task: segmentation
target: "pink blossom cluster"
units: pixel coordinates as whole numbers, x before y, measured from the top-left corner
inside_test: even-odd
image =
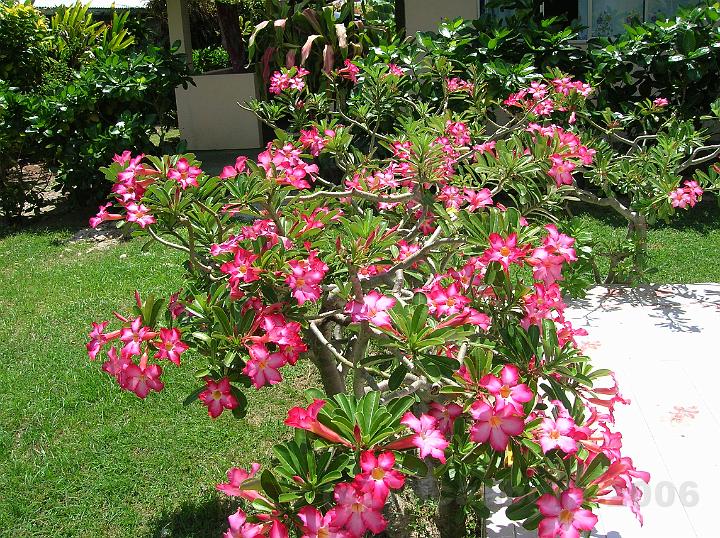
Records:
[[[239,248],[239,244],[243,241],[254,241],[260,238],[264,238],[265,242],[262,248],[264,251],[276,245],[281,241],[286,249],[292,248],[292,243],[288,238],[279,236],[277,232],[276,224],[270,219],[257,219],[250,225],[243,226],[237,235],[231,234],[228,239],[220,243],[211,244],[210,250],[211,256],[219,256],[225,253],[231,253],[235,254]]]
[[[298,511],[295,523],[303,538],[361,538],[368,531],[378,535],[388,526],[382,512],[391,490],[401,489],[404,485],[405,475],[395,469],[395,455],[389,451],[377,454],[370,450],[360,453],[359,464],[360,471],[351,482],[342,482],[335,485],[334,492],[335,505],[324,514],[313,505],[304,506]],[[237,538],[258,537],[281,538],[289,536],[287,521],[281,521],[278,513],[256,515],[257,523],[248,523],[246,513],[239,508],[236,513],[229,517],[229,528],[225,535],[226,538]],[[240,468],[233,468],[228,471],[228,483],[217,484],[217,489],[225,494],[251,501],[261,499],[270,504],[258,491],[247,486],[247,482],[255,477],[259,469],[259,464],[253,464],[249,472]]]
[[[333,129],[324,129],[324,136],[321,136],[317,127],[313,126],[309,129],[300,131],[299,143],[305,148],[309,150],[310,154],[316,157],[320,154],[327,144],[329,140],[335,137],[336,133]]]
[[[551,285],[558,280],[562,280],[562,271],[563,263],[577,261],[577,256],[573,247],[575,240],[567,235],[560,233],[555,225],[550,224],[545,227],[548,233],[543,240],[543,245],[533,250],[527,259],[527,263],[533,267],[533,277],[547,285]]]
[[[297,67],[287,70],[277,71],[272,74],[270,81],[269,92],[273,94],[277,95],[289,89],[300,91],[305,87],[304,77],[310,72],[302,67]]]
[[[301,354],[308,350],[301,336],[301,327],[299,323],[289,321],[279,311],[277,305],[264,308],[260,305],[253,305],[258,311],[249,334],[243,338],[249,357],[242,372],[251,379],[254,387],[258,389],[266,385],[273,385],[278,383],[283,379],[279,369],[287,364],[295,365]],[[251,308],[251,303],[246,303],[247,307]]]
[[[684,209],[688,207],[694,207],[697,202],[701,199],[704,191],[699,185],[697,181],[691,180],[686,180],[684,183],[684,187],[680,187],[672,191],[668,196],[672,207]]]
[[[590,415],[583,426],[579,426],[560,401],[551,401],[554,411],[548,413],[535,433],[544,453],[557,450],[569,457],[577,458],[581,468],[589,466],[598,455],[603,454],[609,459],[610,464],[606,471],[590,484],[596,487],[592,498],[583,499],[584,492],[578,488],[571,488],[557,496],[545,494],[536,502],[544,519],[539,528],[540,536],[565,536],[559,530],[576,535],[578,530],[590,530],[597,520],[588,516],[588,510],[584,514],[590,526],[586,528],[577,525],[578,519],[569,513],[580,509],[580,505],[590,501],[603,504],[628,506],[642,524],[640,509],[641,491],[635,483],[636,478],[648,483],[650,479],[649,473],[637,470],[629,457],[622,457],[622,435],[609,427],[615,421],[611,410],[616,403],[630,403],[619,394],[616,382],[613,387],[595,389],[592,397],[582,396]],[[578,457],[578,446],[585,448],[589,454],[583,460]],[[608,407],[609,413],[598,412],[597,405]],[[572,491],[574,505],[568,498],[567,491]],[[611,397],[607,399],[597,398],[604,393]]]
[[[385,296],[376,290],[373,290],[363,295],[362,301],[355,300],[350,302],[346,305],[345,311],[349,314],[353,322],[358,322],[367,321],[380,328],[391,329],[392,327],[391,319],[387,311],[393,307],[397,302],[395,298]]]
[[[346,179],[345,184],[346,188],[366,192],[378,192],[387,189],[397,188],[401,185],[396,176],[398,168],[392,163],[385,168],[377,170],[371,172],[363,169],[355,173],[351,179]]]
[[[189,348],[181,339],[181,332],[176,328],[162,328],[155,330],[143,324],[142,316],[130,320],[117,314],[115,315],[125,324],[124,328],[105,333],[109,321],[93,322],[86,349],[91,360],[95,360],[104,346],[110,344],[107,354],[107,359],[102,366],[102,370],[115,378],[122,389],[135,393],[139,397],[144,399],[151,391],[161,392],[165,384],[160,380],[162,369],[159,364],[149,363],[150,354],[156,360],[168,360],[179,366],[181,355]],[[133,357],[139,357],[137,363]]]
[[[99,207],[98,213],[89,220],[90,226],[96,229],[102,222],[124,220],[129,223],[136,223],[143,229],[157,221],[141,201],[147,189],[161,174],[158,170],[146,166],[141,162],[146,157],[142,154],[132,157],[131,152],[126,150],[122,154],[113,156],[113,162],[125,167],[122,171],[118,172],[117,179],[111,190],[120,206],[125,210],[125,214],[110,213],[108,209],[113,205],[110,201]],[[183,190],[199,185],[197,179],[203,172],[199,167],[192,165],[186,158],[180,158],[167,172],[167,178],[178,182]]]
[[[258,155],[258,163],[265,172],[267,178],[274,179],[279,185],[288,185],[298,189],[307,189],[311,186],[308,180],[313,181],[320,168],[315,164],[310,164],[301,159],[301,150],[288,143],[285,144],[280,148],[275,147],[272,142],[268,144],[267,149]]]
[[[320,285],[330,267],[317,257],[318,251],[309,251],[307,259],[301,260],[289,260],[290,272],[286,277],[285,281],[292,291],[292,295],[297,300],[299,305],[303,305],[306,301],[315,302],[320,298],[321,292]]]
[[[482,208],[492,206],[493,203],[491,190],[484,188],[478,190],[467,188],[460,189],[451,185],[445,185],[440,188],[440,192],[437,198],[442,201],[446,209],[458,210],[464,207],[470,213]]]
[[[353,63],[350,59],[345,59],[344,63],[344,67],[338,70],[337,72],[340,77],[351,81],[356,84],[358,80],[357,76],[359,75],[360,71],[359,67]]]
[[[503,102],[506,106],[517,107],[530,112],[537,116],[549,116],[555,111],[565,111],[569,109],[563,103],[567,97],[575,93],[585,99],[592,93],[592,87],[588,84],[581,81],[575,81],[567,77],[553,79],[548,86],[545,82],[533,81],[529,86],[509,95]],[[570,123],[575,123],[574,110],[571,114]]]
[[[449,93],[460,92],[465,92],[469,94],[472,94],[474,90],[474,84],[470,82],[464,80],[458,77],[454,77],[448,78],[445,81],[446,86]]]
[[[507,447],[511,437],[520,435],[524,431],[525,425],[525,414],[522,406],[533,399],[533,394],[525,383],[519,383],[519,372],[516,366],[510,364],[503,366],[499,378],[493,374],[487,374],[480,379],[480,386],[486,390],[487,394],[474,402],[470,409],[470,413],[474,421],[470,431],[470,439],[475,442],[482,443],[488,443],[493,450],[504,451]]]
[[[557,187],[573,184],[573,172],[579,164],[588,166],[592,164],[596,150],[583,145],[577,135],[553,124],[546,126],[541,126],[535,123],[529,123],[527,131],[547,138],[548,145],[556,144],[556,152],[550,156],[551,167],[547,174],[555,180]]]
[[[130,151],[126,151],[113,157],[113,162],[126,167],[117,175],[117,182],[112,186],[112,191],[121,207],[125,210],[125,214],[110,213],[108,209],[113,205],[110,201],[99,207],[98,213],[90,219],[90,227],[97,228],[102,222],[122,220],[137,223],[140,227],[144,228],[157,221],[149,212],[149,209],[140,202],[148,186],[155,182],[154,177],[160,173],[147,167],[141,162],[146,157],[142,154],[132,157]]]

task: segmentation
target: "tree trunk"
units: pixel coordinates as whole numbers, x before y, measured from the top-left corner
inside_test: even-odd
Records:
[[[232,71],[238,73],[244,71],[245,61],[245,53],[242,33],[239,22],[239,13],[238,4],[232,4],[216,1],[215,3],[222,41],[222,45],[229,55]]]
[[[635,242],[635,251],[633,255],[633,268],[636,273],[641,274],[644,272],[647,265],[648,248],[647,244],[648,226],[647,221],[642,214],[636,213],[633,221],[629,222],[628,227],[628,232],[627,236]]]
[[[329,396],[345,392],[345,384],[334,357],[330,351],[326,348],[312,331],[305,331],[305,339],[308,344],[313,357],[312,359],[319,372],[325,393]],[[322,324],[318,327],[326,340],[330,340],[332,330],[329,323]]]
[[[395,31],[404,38],[405,32],[406,21],[405,8],[405,0],[395,0],[394,5],[394,13]]]

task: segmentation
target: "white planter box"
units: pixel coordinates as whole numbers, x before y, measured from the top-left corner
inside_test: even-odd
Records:
[[[479,17],[479,0],[405,0],[405,23],[407,35],[413,35],[419,31],[437,31],[438,26],[443,18],[454,19],[458,17],[473,20]]]
[[[226,150],[259,148],[262,142],[259,122],[254,114],[244,110],[238,105],[256,97],[255,78],[254,73],[230,73],[225,70],[207,73],[193,77],[196,86],[189,86],[187,90],[182,88],[176,88],[178,121],[181,137],[187,140],[189,150]]]

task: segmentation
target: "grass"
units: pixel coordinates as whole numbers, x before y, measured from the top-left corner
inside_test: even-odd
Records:
[[[288,381],[273,388],[250,393],[250,412],[246,419],[237,421],[226,415],[212,422],[200,404],[183,407],[181,401],[196,386],[191,373],[200,360],[189,356],[181,369],[167,364],[164,376],[166,390],[143,401],[119,389],[96,363],[89,363],[83,349],[91,320],[109,319],[113,309],[128,310],[135,289],[167,295],[181,286],[181,257],[158,247],[143,254],[137,241],[124,242],[105,249],[92,249],[92,242],[69,243],[73,226],[54,230],[27,230],[0,238],[0,445],[0,534],[10,536],[130,536],[185,537],[220,536],[232,507],[214,491],[214,484],[222,480],[228,466],[267,461],[274,441],[290,433],[281,422],[287,408],[302,399],[302,389],[313,382],[310,369],[299,365],[287,371]],[[658,267],[655,282],[720,282],[720,212],[715,204],[703,203],[669,225],[656,226],[649,234],[651,262]],[[624,234],[624,224],[609,213],[587,212],[578,215],[593,232],[607,237]]]
[[[697,283],[720,282],[720,208],[716,200],[708,199],[695,207],[686,211],[680,211],[670,224],[658,223],[651,227],[648,236],[648,251],[651,267],[655,268],[648,278],[654,283]],[[591,231],[594,237],[606,239],[615,238],[620,239],[624,237],[626,232],[625,221],[609,210],[584,210],[575,214],[587,229]]]
[[[192,356],[181,369],[168,364],[163,375],[167,388],[143,401],[119,389],[97,364],[89,362],[83,349],[89,325],[92,320],[108,319],[114,309],[127,310],[134,289],[166,295],[180,286],[180,258],[157,248],[143,254],[136,240],[101,250],[91,250],[89,242],[66,243],[72,232],[67,230],[24,232],[0,238],[0,438],[0,533],[4,536],[220,536],[231,508],[214,490],[214,484],[222,480],[228,467],[267,459],[274,441],[290,432],[281,424],[286,408],[302,400],[302,388],[309,385],[309,369],[298,366],[288,372],[289,381],[273,388],[251,393],[249,417],[237,421],[227,414],[212,422],[200,404],[182,407],[183,398],[195,387]]]

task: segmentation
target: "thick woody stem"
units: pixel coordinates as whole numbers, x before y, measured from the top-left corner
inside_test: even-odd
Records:
[[[320,374],[321,379],[326,395],[331,396],[345,392],[345,385],[340,372],[337,367],[335,358],[329,349],[321,342],[316,334],[312,331],[308,331],[305,335],[308,344],[312,352],[312,359]],[[325,341],[328,341],[332,331],[331,323],[326,323],[317,327]]]

